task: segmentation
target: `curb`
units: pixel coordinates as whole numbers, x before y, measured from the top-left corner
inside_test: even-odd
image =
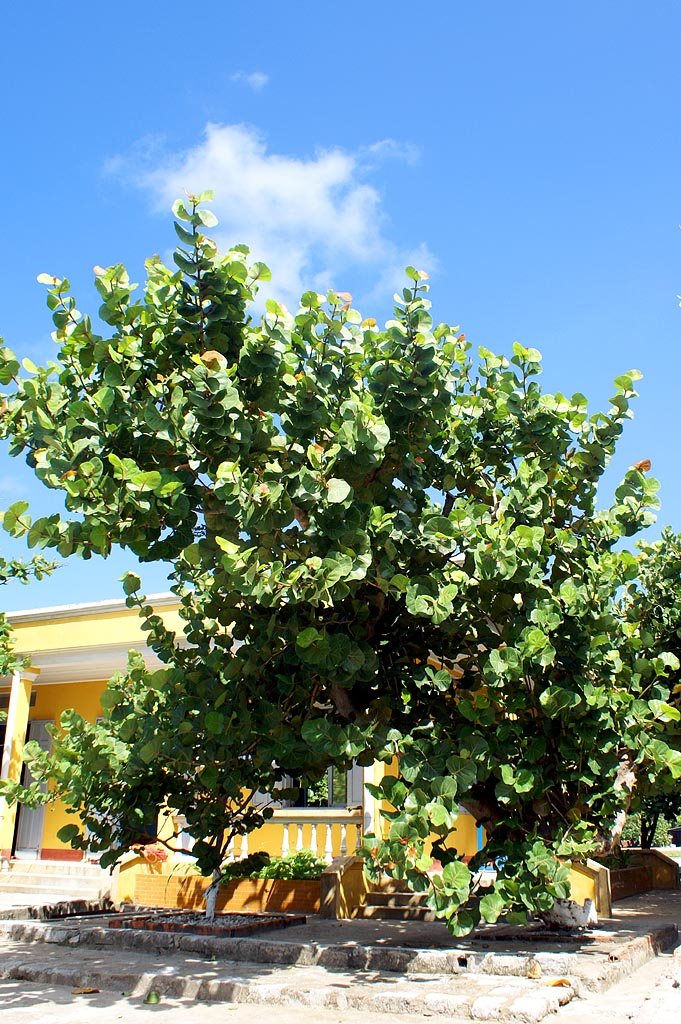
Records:
[[[70,917],[82,915],[107,913],[115,911],[114,903],[106,896],[96,900],[77,899],[60,901],[50,904],[35,904],[8,908],[0,911],[0,921],[26,921],[26,919],[41,921],[60,920]]]

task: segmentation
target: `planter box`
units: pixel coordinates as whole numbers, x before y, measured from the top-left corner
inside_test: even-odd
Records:
[[[318,913],[320,908],[320,881],[291,880],[236,879],[222,885],[217,901],[217,911],[289,912]],[[204,905],[204,894],[210,882],[199,875],[170,875],[140,875],[135,879],[134,902],[141,906],[203,910]]]
[[[642,893],[653,889],[654,885],[652,872],[648,867],[639,866],[635,867],[610,870],[610,879],[612,900],[616,901],[638,893]]]

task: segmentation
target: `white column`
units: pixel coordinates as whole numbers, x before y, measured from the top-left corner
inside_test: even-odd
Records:
[[[30,710],[30,699],[33,685],[40,670],[24,667],[12,673],[10,695],[6,723],[5,738],[0,759],[0,779],[20,780],[22,756]],[[4,798],[0,798],[0,857],[8,856],[11,849],[17,805],[9,806]]]

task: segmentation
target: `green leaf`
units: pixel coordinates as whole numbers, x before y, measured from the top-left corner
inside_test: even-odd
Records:
[[[320,635],[318,631],[313,627],[308,627],[296,635],[296,647],[303,649],[307,649],[319,639]]]
[[[331,478],[327,484],[327,490],[326,494],[328,502],[334,504],[342,503],[346,501],[350,495],[352,491],[351,485],[344,480],[339,478]]]
[[[149,764],[155,760],[160,752],[161,748],[161,740],[159,736],[155,736],[141,747],[139,753],[140,758],[145,764]]]
[[[141,588],[141,580],[139,576],[130,571],[125,573],[121,579],[123,583],[123,589],[125,594],[129,596],[134,593],[138,592]]]
[[[60,828],[57,833],[57,837],[63,844],[71,845],[74,839],[76,839],[82,835],[81,829],[76,824],[68,824]]]
[[[205,725],[208,732],[214,734],[218,735],[222,733],[224,729],[225,723],[224,717],[221,713],[213,711],[208,711],[205,717]]]
[[[442,873],[442,877],[446,885],[456,890],[461,891],[469,889],[472,876],[470,870],[459,860],[447,863],[444,867]]]
[[[493,923],[497,921],[505,909],[506,903],[505,898],[499,893],[494,891],[486,894],[481,900],[479,907],[482,918],[489,923]]]

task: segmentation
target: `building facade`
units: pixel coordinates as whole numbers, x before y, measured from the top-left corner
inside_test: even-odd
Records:
[[[139,651],[151,669],[161,665],[147,646],[138,613],[127,608],[123,599],[14,612],[7,615],[16,636],[16,652],[27,659],[27,667],[0,681],[0,709],[6,712],[6,721],[0,725],[1,778],[28,780],[21,758],[26,740],[35,740],[49,750],[49,725],[57,723],[63,710],[74,709],[92,722],[102,715],[100,699],[108,678],[125,667],[130,649]],[[347,773],[330,772],[312,806],[277,806],[271,819],[250,836],[242,838],[229,853],[238,859],[258,849],[276,855],[311,848],[326,860],[355,852],[363,834],[380,829],[381,808],[364,787],[367,782],[378,783],[387,769],[380,762],[368,767],[355,766]],[[74,820],[59,799],[37,809],[9,806],[0,797],[0,857],[6,860],[80,861],[84,854],[59,841],[58,830]],[[472,817],[462,814],[452,841],[460,851],[473,855],[481,840]],[[176,597],[165,593],[148,599],[169,629],[182,632]],[[170,812],[159,823],[160,836],[182,830],[183,821]],[[182,835],[176,859],[191,859],[191,837]]]

